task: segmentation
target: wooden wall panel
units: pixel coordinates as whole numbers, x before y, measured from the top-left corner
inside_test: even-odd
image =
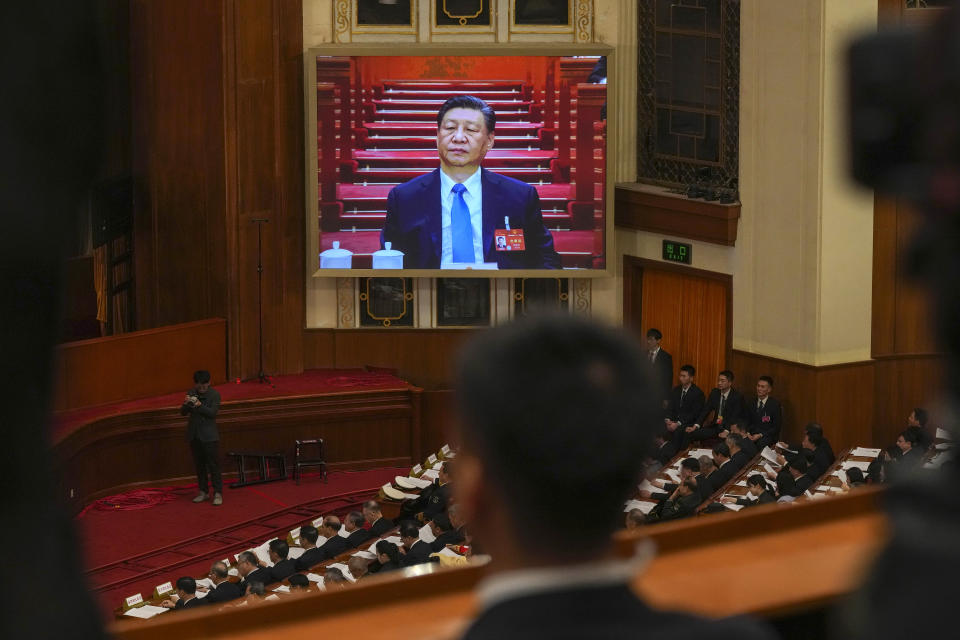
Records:
[[[224,473],[235,471],[225,454],[232,450],[283,451],[292,465],[294,439],[321,436],[327,443],[327,458],[331,469],[358,469],[396,465],[405,466],[420,460],[420,390],[411,389],[404,391],[374,391],[269,400],[256,400],[225,403],[219,412],[220,448]],[[184,438],[185,419],[179,415],[178,406],[163,410],[155,410],[105,417],[79,428],[54,445],[59,491],[75,509],[92,500],[136,485],[192,481],[193,468],[188,446]]]
[[[816,372],[816,421],[823,425],[835,451],[857,446],[881,446],[888,443],[874,434],[874,412],[875,402],[874,365],[871,361],[818,368]]]
[[[663,348],[673,356],[675,378],[681,365],[692,364],[697,370],[696,383],[707,392],[713,388],[718,372],[727,367],[731,340],[732,284],[730,276],[659,263],[630,256],[624,256],[624,323],[642,340],[648,328],[655,327],[663,333]]]
[[[438,391],[424,391],[422,395],[421,440],[421,458],[425,458],[435,452],[445,444],[457,445],[451,441],[455,417],[454,392],[449,390],[440,390]]]
[[[923,407],[931,413],[931,423],[943,425],[946,418],[943,401],[947,394],[942,386],[946,368],[945,358],[937,356],[904,357],[879,359],[875,361],[875,437],[882,442],[893,443],[897,435],[906,425],[906,418],[914,407]]]
[[[130,7],[132,145],[131,168],[135,184],[134,242],[137,328],[143,329],[215,317],[227,317],[228,291],[223,279],[227,266],[224,228],[226,218],[224,145],[223,4],[190,0],[133,0]]]
[[[226,380],[226,329],[224,319],[213,319],[108,337],[67,343],[59,346],[56,351],[54,407],[58,412],[124,400],[155,396],[189,388],[192,383],[192,373],[200,368],[210,370],[215,385]]]

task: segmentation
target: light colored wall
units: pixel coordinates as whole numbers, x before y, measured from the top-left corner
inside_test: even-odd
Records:
[[[740,191],[742,210],[735,248],[693,241],[694,268],[733,274],[733,348],[813,365],[822,365],[870,359],[870,302],[872,271],[872,194],[855,190],[846,179],[842,51],[851,32],[876,27],[876,0],[742,0],[741,9]],[[617,230],[618,283],[621,287],[622,255],[633,255],[660,260],[662,234]],[[622,316],[622,300],[616,300],[617,314]]]

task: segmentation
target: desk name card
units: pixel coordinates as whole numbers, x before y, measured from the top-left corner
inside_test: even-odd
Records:
[[[173,592],[173,584],[169,581],[155,587],[154,596],[158,598],[161,598],[166,595]]]
[[[128,610],[132,608],[143,604],[142,593],[138,593],[134,595],[129,597],[124,600],[124,611]]]

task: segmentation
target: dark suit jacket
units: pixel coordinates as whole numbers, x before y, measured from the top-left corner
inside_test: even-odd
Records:
[[[292,574],[297,572],[296,563],[294,559],[287,558],[279,561],[274,566],[270,568],[270,572],[273,582],[279,582],[287,578]]]
[[[698,483],[698,489],[700,493],[701,502],[706,501],[716,491],[714,484],[715,481],[718,476],[718,472],[715,468],[708,476],[704,477],[702,475],[697,477]]]
[[[676,500],[666,500],[664,503],[659,515],[659,520],[664,521],[692,516],[695,512],[697,508],[702,502],[698,491],[687,496],[681,497]]]
[[[297,571],[304,571],[309,569],[324,561],[326,558],[322,549],[317,547],[315,547],[305,551],[300,557],[295,560],[295,566]]]
[[[673,458],[677,454],[678,450],[677,444],[672,439],[667,441],[664,445],[657,449],[652,455],[653,459],[658,461],[665,467]]]
[[[658,352],[656,358],[651,364],[653,371],[654,380],[657,385],[658,393],[662,400],[668,399],[674,377],[672,355],[661,348]],[[647,356],[649,361],[649,352]]]
[[[823,475],[835,461],[835,456],[831,446],[825,437],[813,452],[812,468],[808,473],[816,479]]]
[[[347,539],[339,535],[335,535],[328,539],[320,548],[320,552],[323,557],[321,561],[332,558],[346,551],[350,548]]]
[[[372,537],[369,531],[361,528],[354,531],[346,538],[348,548],[354,548],[368,540]]]
[[[265,586],[274,583],[270,569],[266,567],[259,567],[247,575],[239,584],[242,594],[245,594],[250,583],[259,582]]]
[[[382,517],[372,524],[369,530],[371,537],[381,537],[396,526],[393,521],[384,517]]]
[[[606,586],[571,588],[524,595],[497,603],[478,616],[464,634],[463,640],[581,640],[585,639],[612,640],[641,638],[649,640],[773,640],[777,636],[762,623],[737,618],[717,620],[702,618],[686,614],[652,610],[634,594],[626,583]]]
[[[729,464],[734,466],[736,472],[741,471],[752,458],[742,449],[732,456]]]
[[[209,592],[205,598],[203,598],[204,602],[208,604],[215,604],[229,601],[241,597],[243,594],[240,589],[239,583],[234,583],[228,580],[222,582]]]
[[[684,431],[685,427],[694,425],[702,410],[704,402],[704,394],[695,384],[691,384],[684,397],[681,385],[675,386],[670,392],[667,411],[667,419],[681,423],[673,433],[672,441],[681,449],[687,435]]]
[[[419,539],[405,554],[401,555],[400,562],[400,567],[407,567],[431,561],[429,557],[432,552],[429,544]]]
[[[774,398],[768,395],[762,411],[757,410],[758,398],[753,398],[746,408],[746,413],[749,424],[749,432],[754,433],[763,433],[763,439],[771,443],[777,442],[780,436],[782,413],[781,404]]]
[[[715,472],[710,476],[711,486],[711,493],[715,492],[732,479],[739,469],[735,465],[734,461],[732,458],[721,466],[717,468]]]
[[[798,497],[804,494],[812,485],[812,479],[806,474],[802,475],[795,479],[789,470],[785,468],[778,473],[776,481],[777,482],[778,492],[781,496],[790,495],[788,496]]]
[[[482,200],[482,244],[485,262],[497,262],[500,269],[560,269],[560,258],[554,248],[553,239],[543,222],[539,198],[536,190],[528,184],[481,168]],[[388,193],[386,218],[380,242],[392,242],[392,248],[404,253],[403,268],[440,269],[442,246],[441,217],[440,168],[395,187]],[[493,246],[494,230],[504,228],[504,216],[509,216],[510,229],[523,229],[525,251],[496,251]]]
[[[699,430],[698,439],[715,438],[720,431],[726,429],[730,423],[742,419],[744,414],[742,394],[735,389],[731,388],[724,403],[722,417],[722,426],[716,424],[718,418],[721,394],[719,388],[714,388],[710,393],[695,423],[701,425]]]
[[[202,442],[211,442],[220,440],[215,420],[221,401],[221,395],[213,388],[209,386],[205,394],[199,394],[194,387],[188,393],[192,395],[197,395],[201,405],[196,407],[185,403],[181,406],[180,413],[185,416],[189,415],[186,437],[188,441],[198,439]]]
[[[429,543],[432,551],[437,552],[441,551],[447,544],[458,544],[464,541],[465,538],[463,528],[448,531],[441,533],[433,542]]]
[[[753,459],[759,452],[758,448],[754,442],[748,438],[744,438],[741,445],[741,450],[747,455],[749,459]]]
[[[204,599],[195,597],[189,600],[185,601],[182,599],[177,600],[174,606],[174,608],[178,610],[183,609],[190,609],[194,608],[199,607],[205,604]]]

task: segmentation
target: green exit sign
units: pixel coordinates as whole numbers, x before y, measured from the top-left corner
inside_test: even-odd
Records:
[[[692,252],[692,245],[668,240],[663,240],[662,249],[662,256],[664,261],[676,262],[684,264],[691,264]]]

